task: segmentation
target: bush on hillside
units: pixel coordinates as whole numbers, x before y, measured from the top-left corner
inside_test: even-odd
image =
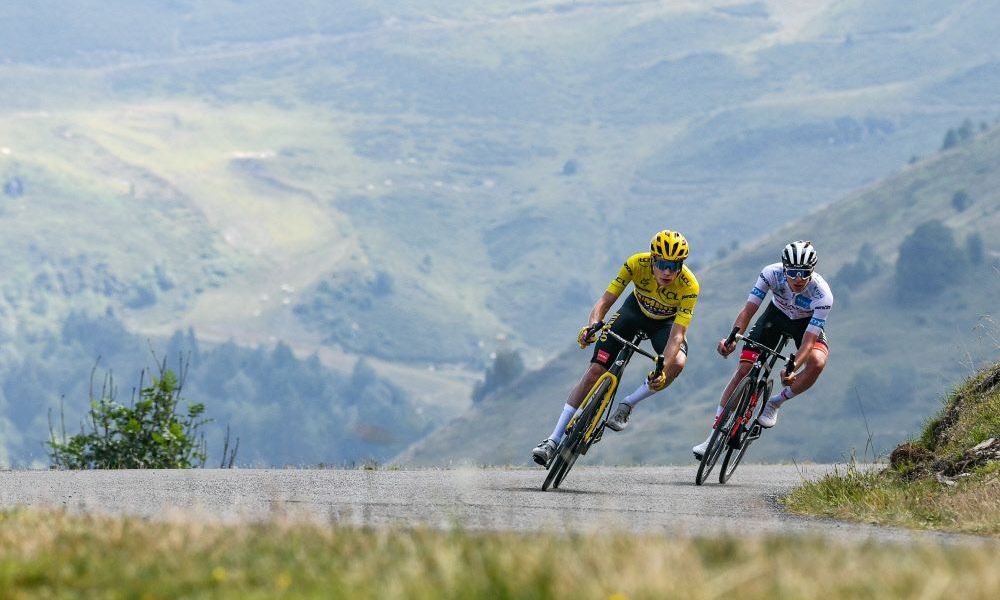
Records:
[[[913,301],[936,296],[945,289],[945,278],[960,276],[967,266],[965,253],[957,247],[952,230],[936,219],[919,225],[901,242],[895,275],[896,290],[899,297]]]
[[[973,233],[968,236],[966,240],[966,250],[970,263],[974,265],[979,265],[983,263],[985,256],[984,244],[981,235],[977,233]]]
[[[962,212],[972,204],[972,197],[964,190],[957,190],[952,197],[952,204],[956,211]]]
[[[515,350],[503,349],[496,352],[492,363],[486,371],[484,380],[477,383],[474,389],[472,398],[474,402],[479,402],[492,391],[511,383],[524,372],[524,365],[523,360],[519,352]]]
[[[884,265],[871,243],[864,243],[859,250],[856,260],[843,266],[833,278],[833,282],[839,287],[843,286],[852,289],[857,289],[884,269]]]

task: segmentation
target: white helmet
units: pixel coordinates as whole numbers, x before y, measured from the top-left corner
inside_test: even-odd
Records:
[[[810,241],[797,240],[785,246],[782,252],[782,263],[785,268],[795,268],[812,270],[816,265],[818,260],[816,252]]]

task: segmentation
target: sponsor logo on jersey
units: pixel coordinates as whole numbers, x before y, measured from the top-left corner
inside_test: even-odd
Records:
[[[610,356],[609,352],[605,350],[599,350],[597,354],[597,359],[599,363],[605,363],[609,360]]]
[[[809,324],[818,328],[823,329],[825,325],[825,320],[822,319],[812,318]]]
[[[766,296],[766,292],[761,291],[760,289],[755,286],[751,291],[751,294],[763,300]]]
[[[825,306],[819,306],[813,308],[816,310],[828,310],[833,306],[831,305],[823,305]]]
[[[647,313],[660,317],[668,317],[672,316],[676,313],[677,307],[675,306],[669,306],[648,297],[636,295],[637,298],[641,306]]]
[[[805,296],[799,294],[794,297],[794,304],[799,307],[805,309],[809,309],[811,304],[811,299]]]

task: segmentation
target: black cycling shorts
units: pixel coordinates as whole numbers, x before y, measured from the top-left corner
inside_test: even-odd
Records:
[[[757,320],[747,336],[749,339],[774,349],[779,340],[782,333],[788,334],[795,342],[797,347],[801,346],[802,338],[811,319],[809,316],[801,319],[791,319],[771,302]],[[754,360],[759,352],[745,344],[740,360]],[[825,331],[821,331],[815,345],[823,345],[828,353],[829,345]],[[780,348],[776,351],[781,352]]]
[[[633,293],[629,295],[620,308],[607,323],[612,331],[630,341],[637,332],[643,331],[650,340],[654,350],[658,353],[662,353],[666,345],[673,322],[672,318],[659,320],[650,318],[642,312]],[[613,362],[624,345],[616,339],[603,332],[595,346],[591,362],[599,364],[606,368]],[[680,351],[686,355],[688,350],[686,339],[681,342]]]

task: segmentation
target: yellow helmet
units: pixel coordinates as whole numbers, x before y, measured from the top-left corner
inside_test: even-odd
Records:
[[[675,261],[682,261],[689,255],[689,246],[687,240],[681,233],[669,230],[663,230],[656,234],[651,241],[650,245],[651,253],[655,256],[668,260]]]

